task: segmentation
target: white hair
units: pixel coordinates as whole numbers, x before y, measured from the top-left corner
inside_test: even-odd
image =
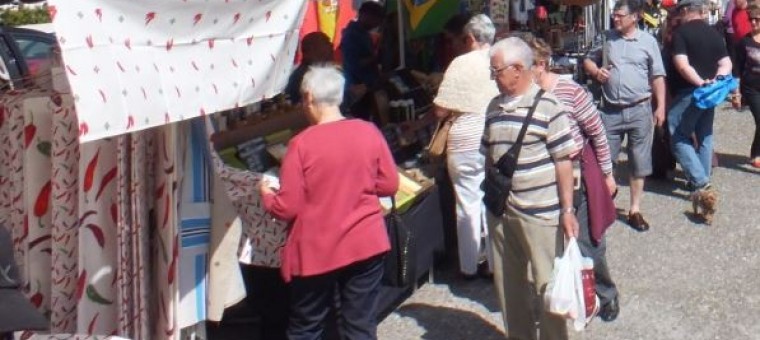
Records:
[[[483,14],[479,14],[472,17],[469,21],[464,28],[464,32],[471,34],[478,43],[485,44],[492,44],[493,42],[496,30],[493,23],[489,17]]]
[[[520,63],[526,69],[532,67],[534,58],[532,49],[527,44],[525,41],[517,37],[509,37],[499,41],[490,48],[489,57],[493,57],[500,53],[505,66],[517,63]]]
[[[310,66],[303,78],[301,85],[301,92],[308,92],[313,98],[314,104],[331,105],[338,106],[342,103],[344,93],[345,79],[341,72],[333,65],[316,65]]]

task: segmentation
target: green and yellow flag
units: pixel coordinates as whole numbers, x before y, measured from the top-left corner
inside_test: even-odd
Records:
[[[441,32],[446,22],[453,16],[457,14],[460,8],[460,0],[392,0],[388,2],[388,8],[392,10],[396,8],[396,1],[402,1],[403,9],[404,10],[403,17],[407,19],[408,31],[408,38],[415,38],[433,35]]]

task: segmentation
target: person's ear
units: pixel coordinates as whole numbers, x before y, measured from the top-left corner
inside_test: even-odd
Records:
[[[311,105],[313,101],[313,96],[310,92],[306,91],[303,91],[302,94],[302,103],[305,105]]]
[[[467,47],[472,46],[476,41],[474,37],[471,33],[467,33],[464,37],[464,42]]]

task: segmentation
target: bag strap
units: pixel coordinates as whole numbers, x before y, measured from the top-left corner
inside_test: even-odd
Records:
[[[390,196],[391,202],[392,203],[391,210],[391,214],[397,214],[397,210],[395,198],[395,194],[394,194]]]
[[[529,110],[527,115],[522,125],[516,141],[510,149],[501,156],[497,163],[497,169],[504,168],[499,166],[498,165],[504,162],[509,158],[505,157],[510,153],[514,153],[514,157],[512,158],[512,162],[516,163],[519,157],[524,138],[527,131],[528,126],[532,119],[534,113],[537,107],[545,92],[542,88],[537,93],[532,106]],[[514,172],[516,164],[511,164],[507,168]],[[504,174],[503,175],[510,177],[514,174]]]

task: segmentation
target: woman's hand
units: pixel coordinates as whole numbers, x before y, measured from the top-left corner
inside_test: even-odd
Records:
[[[261,196],[269,195],[273,195],[276,194],[276,191],[272,189],[270,181],[264,179],[260,181],[260,188],[259,186]]]
[[[617,190],[617,187],[616,182],[614,177],[611,173],[606,175],[605,176],[605,183],[609,191],[610,195],[614,196]]]

